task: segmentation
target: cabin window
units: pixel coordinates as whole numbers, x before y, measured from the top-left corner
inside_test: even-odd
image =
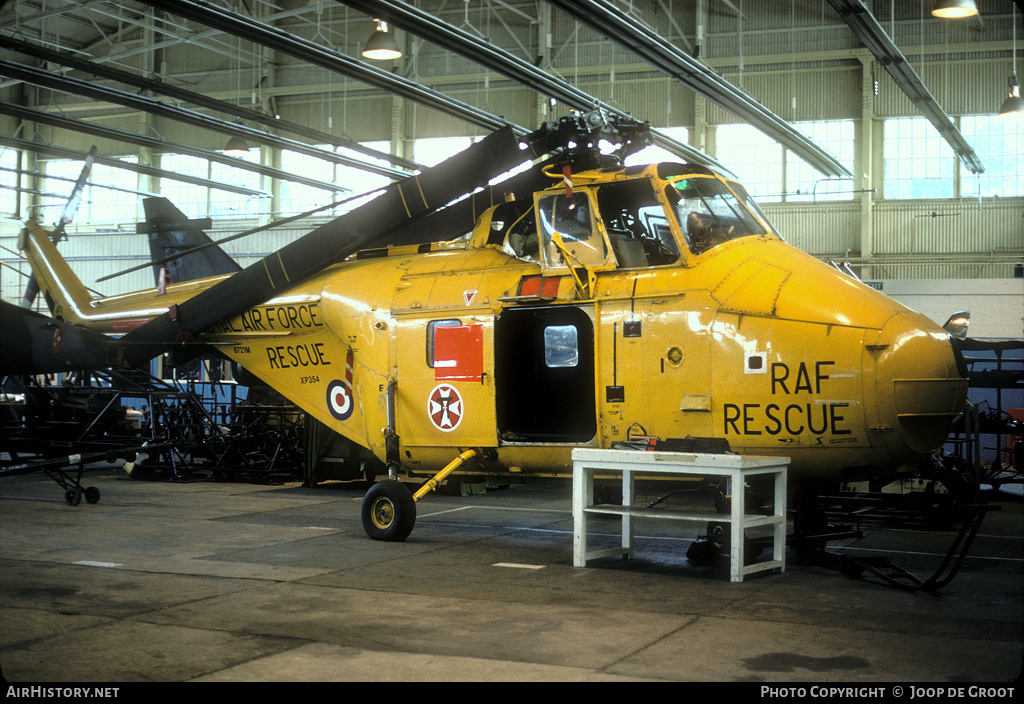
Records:
[[[540,201],[538,211],[543,241],[544,259],[549,266],[564,266],[571,265],[594,266],[603,264],[607,257],[607,250],[602,236],[593,226],[591,206],[587,194],[581,191],[575,191],[570,197],[562,193],[545,196]],[[555,241],[559,239],[572,261],[566,262],[562,250]]]
[[[597,199],[600,216],[608,233],[613,252],[620,268],[627,268],[671,264],[678,260],[679,252],[669,224],[669,220],[664,207],[658,199],[651,183],[647,178],[610,184],[600,187],[597,192]]]
[[[548,368],[557,368],[576,367],[579,362],[579,352],[576,326],[571,325],[562,325],[558,326],[549,326],[545,328],[543,333],[544,343],[544,353],[545,363]]]
[[[443,319],[428,322],[426,330],[426,360],[428,368],[435,368],[436,363],[435,356],[435,342],[436,328],[441,327],[457,327],[462,324],[460,320],[456,319]]]
[[[492,215],[491,229],[486,243],[501,245],[506,252],[529,261],[535,261],[539,255],[535,220],[532,203],[523,201],[509,201],[496,207]]]
[[[754,216],[751,209],[755,207],[738,184],[734,185],[735,193],[722,182],[713,178],[692,176],[673,181],[667,191],[670,199],[674,204],[680,228],[691,251],[695,254],[700,254],[722,243],[747,236],[768,234],[765,228]]]

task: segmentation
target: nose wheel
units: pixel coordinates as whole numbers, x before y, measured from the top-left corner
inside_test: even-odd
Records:
[[[400,542],[406,539],[414,527],[416,518],[416,503],[411,492],[402,484],[396,480],[388,479],[374,484],[364,497],[362,507],[362,521],[364,529],[369,537],[375,540],[394,542]]]
[[[398,481],[393,479],[384,480],[373,485],[364,497],[361,512],[363,526],[368,536],[375,540],[398,542],[405,540],[411,532],[415,524],[416,516],[416,502],[428,493],[436,489],[447,476],[471,459],[478,456],[483,451],[476,449],[471,449],[462,453],[437,474],[425,482],[415,494]]]

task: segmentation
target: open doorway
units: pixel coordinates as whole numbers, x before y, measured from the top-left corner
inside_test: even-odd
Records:
[[[505,442],[586,442],[596,434],[596,415],[594,389],[594,328],[592,318],[582,309],[571,306],[505,310],[495,323],[495,375],[498,433]]]

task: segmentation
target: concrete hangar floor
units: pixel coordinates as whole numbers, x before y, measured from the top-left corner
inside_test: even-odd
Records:
[[[629,681],[861,683],[1007,683],[1021,674],[1024,613],[1021,486],[985,492],[985,500],[1001,508],[989,512],[958,576],[937,593],[899,590],[869,576],[851,577],[817,554],[788,550],[785,572],[764,572],[730,583],[727,566],[696,565],[685,557],[687,545],[705,529],[692,523],[639,522],[635,559],[609,558],[574,568],[570,485],[519,485],[467,497],[432,493],[419,503],[416,527],[405,543],[381,543],[366,537],[359,518],[365,483],[328,482],[312,489],[293,483],[138,481],[116,466],[104,463],[88,468],[82,482],[102,491],[99,503],[69,506],[61,488],[42,473],[0,477],[0,667],[7,683],[402,681]],[[834,544],[828,553],[884,555],[915,574],[931,575],[955,533],[896,525],[863,525],[863,537]],[[613,540],[618,527],[610,522],[605,533]],[[590,541],[602,532],[592,520]]]

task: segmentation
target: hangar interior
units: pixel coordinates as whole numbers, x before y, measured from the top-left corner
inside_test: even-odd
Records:
[[[574,3],[473,0],[407,3],[367,2],[58,2],[14,0],[3,5],[0,35],[0,296],[19,303],[30,271],[17,246],[18,232],[29,217],[49,227],[61,220],[91,147],[97,147],[90,175],[68,223],[60,251],[89,289],[108,296],[154,286],[147,239],[138,233],[145,197],[164,195],[189,218],[210,218],[208,232],[243,268],[362,202],[359,197],[449,156],[505,124],[523,133],[572,112],[596,107],[651,122],[656,143],[630,161],[684,160],[702,154],[736,174],[787,242],[823,261],[833,263],[942,324],[955,312],[970,311],[972,338],[1024,339],[1024,134],[1021,119],[999,115],[1011,92],[1024,46],[1024,13],[1009,0],[981,0],[976,16],[954,19],[934,16],[929,2],[830,2],[747,3],[725,0]],[[401,49],[399,58],[369,59],[359,54],[380,27],[378,14],[391,16],[386,35]]]
[[[649,122],[655,142],[626,162],[707,162],[737,176],[787,243],[942,324],[966,310],[977,360],[970,401],[996,414],[968,419],[947,446],[979,462],[1004,511],[992,511],[967,570],[945,602],[919,591],[864,591],[809,560],[787,572],[720,589],[722,570],[680,563],[677,536],[659,527],[638,538],[648,558],[586,572],[571,568],[567,489],[530,486],[494,497],[492,486],[467,482],[420,518],[425,536],[388,552],[361,539],[367,516],[356,508],[366,485],[317,487],[337,460],[373,485],[375,468],[271,390],[259,400],[235,368],[153,366],[145,384],[121,370],[38,381],[38,394],[62,410],[3,426],[15,469],[0,478],[3,531],[0,578],[0,667],[11,680],[257,680],[814,680],[995,681],[1019,677],[1021,657],[1020,493],[1024,407],[1024,126],[1018,82],[1024,60],[1024,8],[1019,0],[778,0],[0,0],[0,299],[20,305],[31,271],[18,242],[26,220],[64,229],[59,251],[90,291],[108,296],[161,286],[144,227],[146,199],[164,196],[244,268],[369,201],[380,189],[450,158],[505,126],[520,136],[567,116],[593,110]],[[160,409],[163,432],[176,439],[204,433],[213,468],[257,477],[251,484],[192,483],[191,459],[154,444],[145,453],[177,483],[120,483],[143,465],[107,442],[125,426],[143,436]],[[949,528],[889,532],[887,523],[844,547],[910,556],[921,569]],[[30,475],[15,457],[48,438],[61,448],[68,423],[81,430],[76,455]],[[507,364],[529,361],[526,314],[505,318]],[[114,457],[118,468],[93,472],[89,488],[73,465]],[[932,14],[944,4],[976,6],[978,14],[953,19]],[[370,40],[395,45],[398,57],[364,56]],[[554,416],[570,395],[553,388],[544,402]],[[588,425],[561,429],[565,443],[594,435]],[[521,437],[543,436],[548,426],[513,425]],[[528,402],[512,398],[497,414],[513,415]],[[592,398],[594,367],[577,368]],[[494,501],[482,508],[462,500],[478,493]],[[109,425],[103,415],[113,407],[130,408]],[[4,394],[5,421],[18,400]],[[380,607],[390,597],[405,609]]]
[[[873,29],[887,36],[866,44],[844,19],[858,3],[655,0],[613,4],[652,41],[650,46],[624,47],[550,3],[503,0],[420,2],[389,30],[404,52],[399,59],[365,60],[359,54],[388,3],[296,2],[56,2],[13,0],[3,5],[0,56],[3,60],[0,219],[4,265],[0,278],[3,300],[19,300],[25,266],[11,251],[24,218],[56,223],[90,146],[97,145],[99,158],[62,250],[88,285],[108,294],[152,285],[149,269],[95,283],[146,261],[146,243],[134,233],[144,194],[164,194],[191,218],[211,217],[215,239],[365,193],[421,165],[431,165],[505,123],[532,129],[577,107],[547,79],[649,123],[659,132],[709,155],[735,172],[789,242],[823,260],[849,263],[863,280],[931,280],[939,293],[966,281],[1020,279],[1022,224],[1021,122],[998,117],[1024,50],[1023,12],[1010,0],[980,0],[978,16],[958,20],[934,17],[928,2],[868,2]],[[814,167],[770,132],[689,86],[687,56],[834,156],[846,174]],[[244,265],[314,226],[321,214],[230,243],[225,248]],[[974,321],[987,337],[1022,337],[1020,315],[986,320],[979,310]],[[467,41],[457,52],[441,37],[446,27]],[[224,156],[229,138],[245,141],[242,156]],[[666,59],[661,39],[678,53]],[[940,133],[938,115],[952,124]],[[905,75],[885,70],[902,65]]]

